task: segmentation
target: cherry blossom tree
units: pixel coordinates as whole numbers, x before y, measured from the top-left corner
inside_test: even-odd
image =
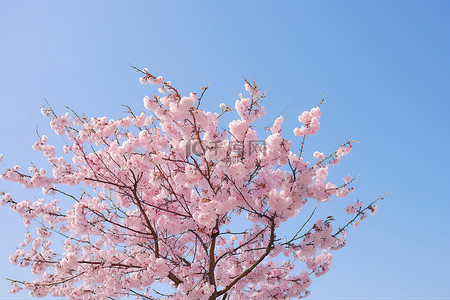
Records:
[[[333,225],[334,217],[314,220],[317,206],[335,197],[342,198],[352,191],[353,178],[349,176],[335,184],[327,180],[329,169],[351,151],[353,141],[349,140],[328,156],[318,151],[313,154],[316,161],[308,162],[302,156],[306,137],[313,135],[320,129],[321,105],[299,115],[300,126],[293,131],[302,148],[291,151],[292,141],[283,138],[281,127],[284,119],[279,116],[266,131],[266,138],[259,140],[253,123],[265,115],[265,109],[261,104],[266,95],[254,85],[245,80],[246,98],[240,93],[233,109],[220,103],[220,113],[213,113],[199,108],[207,87],[203,88],[200,96],[194,92],[185,97],[168,81],[150,74],[147,69],[135,69],[143,74],[139,82],[158,86],[158,95],[144,97],[144,106],[149,112],[134,114],[130,108],[127,116],[118,120],[73,114],[57,115],[51,107],[42,107],[42,114],[51,118],[50,126],[57,135],[65,136],[66,142],[59,157],[56,147],[48,143],[47,135],[39,136],[32,149],[42,152],[48,161],[49,168],[39,168],[32,164],[25,173],[18,165],[8,169],[0,178],[21,184],[26,188],[41,188],[43,196],[36,201],[17,200],[8,192],[1,192],[0,202],[22,216],[27,230],[24,241],[10,259],[14,265],[31,268],[37,279],[31,282],[10,279],[13,293],[26,288],[34,298],[49,295],[74,299],[116,299],[130,296],[142,299],[168,298],[173,299],[283,299],[308,296],[312,276],[318,277],[329,271],[332,260],[332,252],[345,246],[348,229],[376,212],[375,201],[365,206],[359,201],[344,208],[350,217],[338,227]],[[286,237],[278,234],[289,219],[303,216],[292,231],[292,236]],[[219,128],[220,117],[235,109],[240,118],[229,122],[228,129]],[[315,210],[300,214],[309,200],[315,203]]]

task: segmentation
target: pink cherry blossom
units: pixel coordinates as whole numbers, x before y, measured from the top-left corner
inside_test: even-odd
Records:
[[[263,137],[258,135],[256,121],[264,117],[266,111],[262,103],[267,94],[245,79],[246,98],[241,93],[233,105],[238,115],[227,124],[219,124],[232,109],[222,102],[219,113],[202,110],[197,92],[184,95],[161,76],[153,76],[147,69],[139,70],[142,74],[141,84],[155,85],[152,97],[146,95],[142,101],[146,111],[136,114],[129,109],[129,115],[117,120],[101,117],[88,118],[83,114],[56,115],[51,108],[42,108],[41,113],[51,119],[50,126],[56,134],[64,136],[64,145],[52,146],[44,134],[33,145],[34,150],[41,152],[48,164],[42,168],[32,165],[24,170],[17,165],[5,170],[0,179],[17,183],[42,194],[30,200],[17,198],[7,191],[0,193],[0,202],[22,217],[27,230],[24,240],[10,257],[11,264],[30,269],[37,279],[31,282],[12,279],[12,294],[26,289],[32,297],[65,297],[69,299],[116,299],[130,297],[153,299],[160,297],[159,286],[164,286],[168,299],[254,299],[283,299],[308,297],[312,280],[310,275],[320,276],[330,271],[333,252],[345,246],[348,229],[359,225],[371,211],[372,216],[377,210],[376,200],[365,207],[358,201],[345,207],[349,220],[336,224],[334,217],[318,216],[318,210],[309,208],[308,202],[318,206],[348,196],[353,189],[350,174],[341,185],[329,181],[329,172],[351,151],[353,141],[347,141],[330,154],[314,151],[315,162],[308,162],[303,152],[305,135],[314,135],[320,128],[321,111],[318,106],[304,112],[297,118],[303,126],[294,129],[294,135],[303,137],[290,141],[282,131],[283,117],[276,118]],[[285,222],[299,215],[298,222]]]

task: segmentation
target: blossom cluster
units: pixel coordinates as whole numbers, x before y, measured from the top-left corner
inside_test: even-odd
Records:
[[[320,152],[315,152],[316,163],[307,162],[300,153],[291,150],[292,142],[282,136],[283,117],[277,117],[264,140],[264,151],[252,151],[249,142],[261,140],[252,124],[266,114],[261,100],[266,96],[255,86],[246,81],[245,88],[250,97],[240,95],[234,106],[239,118],[230,122],[227,129],[219,129],[219,118],[232,109],[221,103],[221,113],[213,113],[199,108],[201,97],[194,93],[184,96],[168,81],[152,75],[145,68],[139,82],[158,86],[158,95],[144,97],[143,102],[148,113],[132,114],[118,120],[66,114],[59,117],[51,108],[42,108],[42,115],[51,118],[50,125],[57,135],[64,135],[67,141],[60,157],[55,146],[49,144],[47,136],[42,136],[32,147],[46,156],[52,171],[31,166],[26,173],[16,165],[1,175],[2,179],[19,183],[25,187],[41,189],[43,196],[36,201],[17,200],[9,193],[0,194],[0,202],[22,216],[27,230],[24,241],[10,259],[13,264],[29,268],[39,277],[31,282],[13,280],[12,293],[26,288],[33,297],[62,296],[71,299],[102,299],[132,296],[145,299],[158,298],[151,287],[156,282],[166,283],[172,290],[167,296],[171,299],[215,299],[219,297],[277,299],[308,296],[312,273],[317,277],[329,272],[333,252],[346,244],[347,228],[366,218],[365,210],[377,211],[373,203],[364,209],[360,201],[345,208],[355,218],[337,228],[333,227],[334,218],[318,219],[310,225],[307,220],[290,238],[282,239],[277,233],[286,221],[300,214],[309,201],[319,205],[335,196],[344,198],[351,190],[352,177],[346,177],[343,184],[335,184],[327,180],[330,167],[338,164],[351,150],[353,141],[348,141],[328,156]],[[320,108],[316,107],[299,115],[302,126],[293,130],[296,136],[314,135],[319,129]],[[82,186],[82,192],[77,196],[63,190],[68,186]],[[246,216],[249,225],[235,232],[229,229],[241,226],[241,214]],[[232,142],[242,145],[238,153],[233,153]],[[187,150],[192,142],[196,143],[195,153]],[[64,240],[62,247],[56,245],[56,237]]]

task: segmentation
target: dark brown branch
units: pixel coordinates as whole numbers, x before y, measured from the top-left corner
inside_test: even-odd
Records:
[[[272,221],[270,229],[270,239],[265,252],[251,267],[246,270],[222,290],[217,293],[217,296],[220,296],[226,293],[240,280],[251,272],[269,255],[273,248],[275,239],[275,225],[274,216],[271,221]]]
[[[217,221],[215,226],[214,229],[215,230],[211,236],[211,243],[209,251],[209,271],[208,269],[209,284],[215,287],[215,292],[211,295],[210,299],[215,299],[217,298],[217,294],[215,278],[215,270],[216,264],[215,259],[215,255],[216,239],[219,234],[219,225]]]
[[[158,258],[160,257],[159,248],[159,243],[158,234],[151,224],[150,220],[142,206],[141,201],[137,193],[137,182],[135,182],[135,185],[133,189],[133,194],[135,198],[136,202],[136,204],[138,207],[145,220],[147,226],[151,232],[153,236],[153,238],[155,242],[155,257]],[[174,285],[179,285],[182,281],[176,276],[171,272],[169,272],[168,277],[170,279],[176,284]]]

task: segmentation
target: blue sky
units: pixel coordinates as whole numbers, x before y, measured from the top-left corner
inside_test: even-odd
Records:
[[[65,105],[90,115],[118,118],[124,114],[120,104],[127,104],[138,111],[142,108],[142,97],[151,91],[138,83],[138,76],[127,64],[148,68],[154,75],[162,75],[186,93],[212,83],[203,101],[205,109],[217,109],[220,102],[232,105],[243,88],[242,76],[257,82],[262,89],[270,88],[265,104],[270,110],[267,116],[268,123],[282,113],[285,117],[284,129],[293,140],[292,130],[297,124],[297,115],[316,105],[326,91],[327,104],[323,109],[320,132],[308,142],[307,151],[332,151],[351,136],[359,141],[352,153],[332,173],[334,178],[362,174],[355,185],[356,191],[346,203],[356,199],[368,202],[385,192],[393,193],[380,205],[378,214],[350,232],[348,246],[335,253],[331,272],[313,282],[311,299],[450,299],[449,270],[450,232],[448,223],[450,171],[448,120],[450,109],[450,20],[450,1],[300,1],[224,1],[220,2],[192,1],[3,1],[0,5],[0,152],[5,155],[0,171],[16,163],[27,167],[30,161],[44,163],[30,147],[36,138],[36,124],[41,133],[51,133],[39,110],[46,98],[57,112],[65,113]],[[3,277],[30,278],[27,271],[9,265],[8,256],[23,239],[24,229],[20,218],[4,207],[0,211],[0,299],[28,298],[26,294],[16,296],[7,294],[8,284]],[[17,198],[36,199],[40,193],[1,182],[0,189],[11,191]],[[331,204],[324,209],[343,209],[342,202],[338,205]],[[61,142],[53,134],[50,141]]]

